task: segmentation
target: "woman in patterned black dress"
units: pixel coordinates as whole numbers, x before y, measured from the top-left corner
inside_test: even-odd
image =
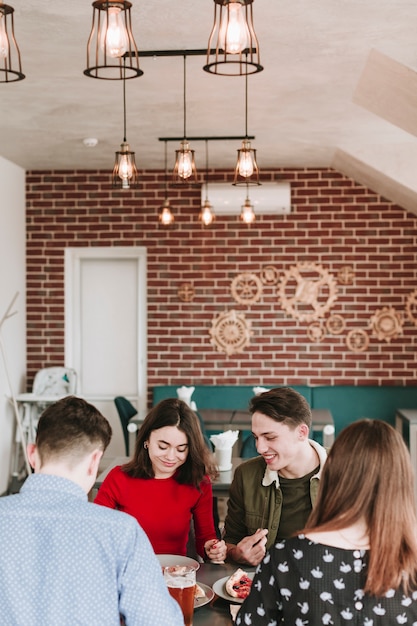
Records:
[[[241,607],[236,620],[236,626],[276,626],[280,623],[296,626],[397,626],[401,624],[417,626],[417,524],[415,508],[413,471],[408,450],[400,434],[390,425],[382,421],[365,419],[353,423],[341,432],[334,443],[324,468],[317,501],[305,528],[296,537],[279,541],[267,554],[257,569],[250,594]]]

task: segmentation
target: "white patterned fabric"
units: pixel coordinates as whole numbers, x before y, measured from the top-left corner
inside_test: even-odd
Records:
[[[347,550],[314,543],[301,535],[290,539],[279,541],[266,555],[263,561],[257,568],[250,595],[243,603],[236,619],[236,626],[277,626],[281,623],[296,626],[397,626],[401,624],[417,626],[417,589],[409,596],[405,596],[401,590],[390,590],[384,597],[373,597],[364,594],[363,589],[369,552],[364,550]]]
[[[170,596],[163,578],[160,565],[144,532],[133,518],[126,514],[90,503],[81,487],[67,479],[52,475],[34,474],[28,477],[18,494],[0,498],[0,625],[9,626],[120,626],[119,612],[123,615],[127,626],[183,626],[183,617],[178,605]]]

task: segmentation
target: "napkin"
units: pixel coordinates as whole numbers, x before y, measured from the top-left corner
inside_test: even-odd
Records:
[[[186,403],[192,410],[196,411],[197,409],[196,403],[190,400],[195,389],[195,387],[193,386],[182,386],[176,389],[177,395],[178,398]]]
[[[252,388],[255,395],[259,395],[267,391],[269,391],[269,389],[261,386],[256,386]]]
[[[238,438],[239,434],[239,430],[233,431],[229,430],[218,434],[211,435],[210,440],[216,448],[225,450],[226,449],[231,449]]]

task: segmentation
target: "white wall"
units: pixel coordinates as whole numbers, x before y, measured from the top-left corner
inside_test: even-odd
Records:
[[[15,294],[20,292],[12,310],[18,313],[4,321],[0,331],[6,360],[0,350],[0,495],[8,489],[11,472],[12,454],[14,447],[15,419],[12,407],[7,398],[10,394],[10,386],[14,395],[24,390],[26,367],[26,312],[25,277],[25,170],[0,157],[0,320],[2,319]]]

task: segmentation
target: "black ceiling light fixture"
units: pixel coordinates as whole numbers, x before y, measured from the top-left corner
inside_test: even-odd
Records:
[[[234,180],[233,185],[260,185],[259,178],[259,170],[256,158],[256,150],[251,147],[251,143],[248,134],[248,74],[245,77],[245,137],[242,141],[241,147],[237,152],[237,161],[235,169]]]
[[[187,55],[184,53],[183,60],[183,138],[180,143],[180,149],[176,151],[176,159],[173,171],[172,179],[174,184],[193,182],[197,182],[197,172],[194,157],[194,150],[191,149],[189,142],[186,137],[186,59]]]
[[[206,138],[205,142],[206,146],[206,162],[205,185],[205,198],[199,215],[199,219],[203,226],[207,227],[212,225],[215,219],[215,214],[212,206],[209,200],[208,195],[208,170],[209,172],[208,163],[208,141]]]
[[[259,45],[253,25],[253,0],[214,0],[215,7],[213,27],[209,39],[207,53],[207,61],[203,69],[210,73],[228,76],[241,76],[262,71],[263,67],[260,63]]]
[[[240,219],[241,221],[249,226],[255,221],[256,217],[253,205],[250,201],[249,194],[249,188],[247,185],[246,192],[246,198],[241,208]]]
[[[138,185],[138,173],[135,161],[135,153],[131,151],[126,138],[126,82],[123,78],[123,109],[124,131],[123,140],[120,151],[116,151],[115,156],[115,161],[112,178],[112,185],[114,188],[129,189]]]
[[[25,75],[22,73],[21,58],[19,48],[15,38],[14,29],[14,9],[9,5],[5,4],[0,0],[0,83],[16,82],[24,79]]]
[[[175,220],[170,204],[168,197],[168,181],[167,158],[167,140],[165,140],[165,196],[164,201],[162,205],[159,210],[159,217],[158,215],[159,222],[162,226],[167,227],[171,226]]]
[[[139,66],[139,55],[132,31],[131,14],[132,4],[126,0],[115,1],[107,0],[96,0],[93,4],[93,14],[92,27],[87,45],[87,67],[83,73],[92,78],[112,80],[124,80],[134,78],[143,74]]]

